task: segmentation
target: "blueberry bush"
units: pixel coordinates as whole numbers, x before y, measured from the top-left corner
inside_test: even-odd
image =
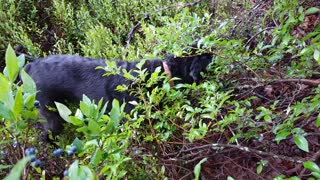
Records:
[[[319,141],[320,127],[319,103],[320,23],[320,5],[318,1],[280,0],[254,1],[238,0],[234,1],[188,0],[170,1],[88,0],[52,1],[30,0],[16,1],[0,1],[0,134],[0,179],[7,179],[277,179],[320,179]],[[168,78],[158,69],[150,75],[142,67],[144,60],[137,64],[138,77],[134,78],[130,72],[122,72],[123,77],[134,82],[138,87],[119,85],[116,91],[128,91],[136,96],[135,108],[129,113],[124,112],[125,104],[115,100],[108,102],[113,108],[106,112],[107,105],[90,99],[84,95],[80,104],[68,104],[56,103],[52,109],[57,111],[66,122],[63,134],[54,137],[49,134],[50,143],[42,142],[41,137],[43,120],[38,114],[35,82],[22,68],[34,57],[41,57],[51,54],[77,54],[95,58],[133,60],[161,58],[168,54],[187,56],[202,53],[213,53],[213,62],[204,74],[205,80],[198,84],[176,84],[171,88]],[[107,63],[106,76],[120,72],[113,63]]]

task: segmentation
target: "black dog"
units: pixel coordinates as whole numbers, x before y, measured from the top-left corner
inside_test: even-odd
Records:
[[[63,102],[66,100],[76,103],[80,102],[84,94],[97,102],[102,98],[106,101],[111,101],[115,98],[122,102],[125,101],[130,101],[134,99],[126,92],[119,92],[115,90],[118,85],[123,84],[128,84],[128,81],[120,75],[112,75],[103,77],[105,70],[95,68],[98,66],[106,66],[105,60],[97,59],[92,59],[75,55],[52,55],[47,57],[40,59],[26,65],[25,70],[34,80],[39,91],[36,98],[40,103],[40,113],[47,121],[44,128],[51,130],[54,135],[59,134],[63,128],[63,121],[57,112],[50,111],[47,107],[49,106],[54,107],[54,102]],[[212,62],[212,54],[203,54],[201,55],[186,57],[178,57],[168,56],[163,60],[159,59],[147,60],[143,66],[143,69],[146,69],[150,73],[154,72],[157,67],[162,67],[162,71],[165,71],[167,75],[171,75],[171,77],[177,77],[181,79],[179,83],[188,83],[199,82],[202,78],[199,72],[204,72],[208,64]],[[117,67],[119,67],[127,70],[127,71],[135,69],[137,62],[116,61]],[[126,108],[126,112],[130,112],[133,106],[127,103]]]

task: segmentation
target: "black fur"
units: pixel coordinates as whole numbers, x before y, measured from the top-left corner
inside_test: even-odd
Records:
[[[115,91],[116,87],[121,84],[126,84],[131,83],[119,75],[113,75],[102,77],[105,71],[101,69],[96,69],[97,66],[105,66],[105,60],[97,59],[92,59],[75,55],[53,55],[40,59],[26,65],[25,70],[34,80],[39,91],[36,98],[40,103],[39,113],[47,120],[44,128],[51,130],[55,134],[59,134],[63,128],[63,121],[57,112],[50,111],[46,108],[50,106],[54,107],[54,101],[61,102],[67,101],[77,103],[82,99],[83,94],[94,100],[97,102],[102,98],[106,101],[111,101],[115,98],[122,102],[125,101],[130,101],[135,98],[128,95],[128,93]],[[212,61],[212,55],[208,54],[203,54],[201,55],[186,57],[178,57],[168,56],[164,59],[167,63],[170,69],[172,76],[180,78],[180,83],[189,83],[198,82],[202,79],[200,73],[204,71],[209,63]],[[143,68],[152,73],[157,67],[161,66],[163,71],[163,60],[159,59],[147,60],[143,67]],[[137,62],[116,61],[117,66],[129,70],[135,69]],[[127,104],[126,111],[129,112],[133,108],[131,104]]]

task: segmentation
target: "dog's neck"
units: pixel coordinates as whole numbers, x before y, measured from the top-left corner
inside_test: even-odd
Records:
[[[173,87],[174,85],[174,81],[170,78],[172,78],[172,75],[169,67],[167,63],[168,62],[163,61],[163,67],[166,75],[169,81],[170,87]]]

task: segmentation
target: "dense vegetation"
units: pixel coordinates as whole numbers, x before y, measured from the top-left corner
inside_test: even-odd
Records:
[[[62,178],[67,175],[69,179],[193,179],[320,179],[320,114],[319,64],[320,60],[320,3],[312,0],[222,1],[197,0],[193,1],[142,0],[138,1],[122,0],[54,0],[50,1],[34,0],[0,0],[0,64],[3,70],[0,74],[0,163],[0,177],[10,179],[45,179]],[[206,79],[202,84],[177,84],[171,88],[166,77],[158,72],[153,73],[150,80],[145,81],[146,73],[141,68],[139,78],[131,79],[140,85],[134,89],[120,85],[117,90],[128,90],[140,99],[135,109],[129,114],[123,112],[124,105],[115,100],[111,103],[113,109],[105,114],[105,105],[100,102],[94,102],[85,96],[79,105],[67,106],[57,103],[56,109],[67,122],[63,135],[52,137],[53,143],[49,145],[39,140],[42,130],[35,101],[36,89],[35,84],[28,74],[22,70],[23,65],[29,60],[29,56],[19,55],[25,53],[34,57],[41,57],[51,54],[78,54],[95,58],[132,60],[162,58],[168,54],[182,56],[204,53],[214,53],[214,60],[204,75]],[[164,81],[163,85],[150,90],[158,81]],[[110,70],[106,73],[116,73],[116,69]],[[132,78],[129,74],[125,74],[125,78]]]

